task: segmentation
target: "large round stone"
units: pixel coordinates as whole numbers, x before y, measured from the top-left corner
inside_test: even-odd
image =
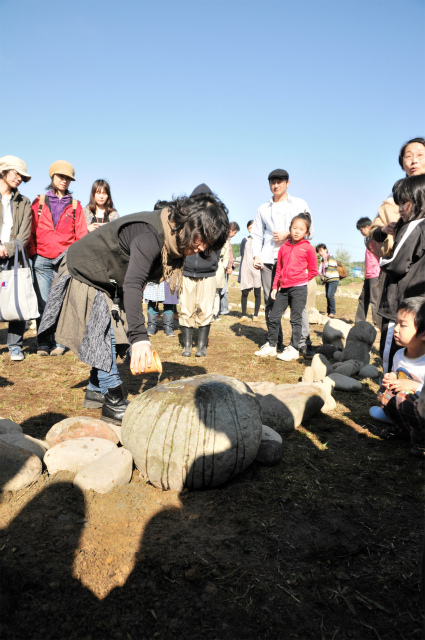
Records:
[[[122,425],[122,443],[131,452],[139,472],[158,488],[180,490],[184,487],[191,489],[200,489],[217,486],[242,472],[254,460],[261,441],[262,431],[261,408],[254,394],[242,381],[220,375],[209,374],[184,379],[159,386],[144,393],[130,403],[125,413]]]

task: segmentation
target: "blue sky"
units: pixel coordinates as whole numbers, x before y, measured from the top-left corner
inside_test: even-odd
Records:
[[[0,50],[2,77],[0,153],[22,156],[34,178],[20,190],[32,199],[48,185],[48,166],[57,159],[68,159],[76,168],[74,195],[86,205],[94,179],[109,179],[115,204],[121,215],[152,208],[156,200],[190,192],[199,182],[206,182],[224,201],[243,232],[260,204],[269,199],[267,174],[275,168],[285,168],[291,176],[289,192],[308,201],[317,231],[313,243],[325,242],[332,251],[343,245],[355,259],[363,259],[364,251],[361,235],[354,227],[359,216],[374,216],[379,205],[402,173],[397,162],[400,145],[409,138],[424,135],[425,71],[422,45],[425,4],[420,0],[251,1],[247,0],[97,1],[1,0],[0,17],[3,26]],[[234,240],[239,242],[245,234],[241,232]]]

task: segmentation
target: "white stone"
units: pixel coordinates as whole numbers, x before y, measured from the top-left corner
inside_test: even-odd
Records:
[[[44,462],[50,475],[63,470],[74,473],[78,473],[83,467],[113,450],[117,449],[117,446],[109,440],[98,438],[84,437],[78,439],[68,440],[54,446],[48,450],[44,457]]]
[[[315,354],[312,359],[311,363],[311,367],[313,375],[313,381],[315,382],[322,381],[328,374],[334,372],[331,365],[324,355],[320,354]]]
[[[324,327],[322,335],[322,340],[323,344],[331,344],[338,349],[343,349],[345,346],[346,340],[352,326],[344,321],[337,319],[330,319]]]
[[[30,452],[36,455],[42,460],[47,450],[42,441],[25,434],[17,432],[13,432],[8,434],[1,434],[0,439],[9,444],[20,448]]]
[[[335,381],[335,389],[339,390],[348,391],[362,391],[362,385],[359,381],[339,373],[334,373],[327,376],[331,379]]]
[[[110,428],[113,430],[117,437],[119,442],[122,444],[122,427],[117,425],[109,424]]]
[[[21,426],[15,422],[11,420],[6,418],[0,417],[0,434],[19,433],[23,433],[23,430]]]
[[[83,467],[77,474],[72,483],[83,490],[93,490],[98,493],[105,494],[114,488],[128,484],[131,480],[133,467],[133,458],[130,452],[123,447],[111,451],[100,458]]]
[[[360,377],[365,378],[369,378],[374,379],[379,377],[380,373],[378,369],[374,365],[368,364],[361,368],[358,374],[359,376]]]
[[[38,479],[42,472],[42,462],[37,456],[21,448],[8,444],[0,439],[0,491],[18,491],[28,486]]]

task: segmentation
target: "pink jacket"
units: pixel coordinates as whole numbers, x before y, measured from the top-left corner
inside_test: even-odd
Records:
[[[292,244],[289,239],[280,247],[277,260],[275,278],[273,284],[273,289],[286,288],[303,284],[318,275],[317,257],[315,250],[308,240],[304,239],[296,244]]]

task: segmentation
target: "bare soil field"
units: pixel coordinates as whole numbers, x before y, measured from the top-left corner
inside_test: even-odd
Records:
[[[81,491],[72,485],[72,475],[61,472],[50,478],[46,472],[36,483],[21,492],[1,494],[0,515],[1,606],[0,636],[6,640],[91,640],[104,639],[141,640],[182,638],[190,640],[275,639],[364,640],[421,639],[423,622],[419,583],[423,524],[424,463],[410,455],[409,442],[380,439],[367,425],[378,385],[367,379],[360,393],[335,392],[337,406],[331,415],[318,414],[284,438],[285,454],[281,464],[271,468],[256,464],[221,488],[200,492],[162,492],[142,480],[136,470],[130,483],[105,495]],[[80,415],[99,416],[99,410],[85,410],[82,404],[90,370],[70,352],[59,358],[37,358],[34,331],[26,334],[24,362],[11,362],[6,345],[6,325],[0,325],[0,414],[21,424],[25,433],[40,438],[60,419]],[[238,307],[212,326],[207,358],[182,358],[178,338],[167,339],[161,330],[152,340],[164,364],[163,382],[205,373],[218,373],[249,381],[298,382],[307,361],[285,362],[254,357],[254,352],[266,339],[265,322],[241,322]],[[130,399],[157,383],[154,375],[133,377],[124,363],[119,365]],[[355,297],[337,297],[337,317],[353,322],[357,305]],[[313,344],[321,344],[322,326],[311,325]],[[229,289],[229,302],[240,303],[240,292],[235,285]],[[339,289],[341,293],[360,292],[358,282]],[[283,320],[284,340],[290,337],[290,323]],[[317,308],[325,312],[325,296],[317,297]],[[375,347],[371,363],[380,363]]]

